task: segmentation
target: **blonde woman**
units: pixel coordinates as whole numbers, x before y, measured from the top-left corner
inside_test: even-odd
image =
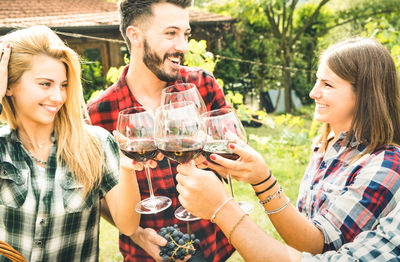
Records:
[[[118,147],[112,136],[102,128],[83,124],[86,115],[80,79],[80,66],[77,54],[69,48],[48,27],[40,26],[15,31],[0,38],[0,96],[2,103],[1,118],[8,124],[0,129],[0,239],[8,243],[21,253],[29,261],[98,261],[99,209],[100,199],[104,197],[108,203],[113,218],[120,231],[128,235],[133,234],[138,226],[140,216],[133,210],[140,197],[136,178],[129,165],[121,164]]]

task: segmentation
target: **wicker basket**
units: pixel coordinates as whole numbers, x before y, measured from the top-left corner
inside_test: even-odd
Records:
[[[27,262],[25,258],[17,251],[12,247],[10,245],[3,241],[0,241],[0,254],[4,256],[14,262]]]

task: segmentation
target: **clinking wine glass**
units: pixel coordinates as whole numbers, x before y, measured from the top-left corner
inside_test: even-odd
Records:
[[[136,205],[135,209],[138,213],[145,214],[152,214],[160,212],[164,210],[170,206],[172,202],[170,198],[163,196],[155,196],[154,193],[151,180],[150,168],[144,163],[148,160],[152,159],[157,155],[158,151],[154,139],[154,119],[152,111],[147,111],[142,107],[131,107],[120,112],[118,116],[117,128],[118,134],[118,141],[121,151],[128,157],[138,162],[143,162],[149,189],[150,197],[141,201]]]
[[[246,143],[247,141],[246,133],[241,122],[232,108],[222,108],[208,112],[201,115],[206,130],[207,136],[203,149],[203,153],[207,160],[214,163],[210,158],[210,154],[216,154],[234,161],[240,157],[229,149],[229,143]],[[243,211],[248,214],[253,211],[253,206],[250,202],[244,201],[236,201]],[[234,194],[232,185],[231,176],[227,174],[227,179],[231,192],[232,197],[234,198]]]
[[[201,114],[206,112],[207,110],[206,106],[199,92],[197,87],[191,83],[179,83],[174,85],[166,87],[162,90],[161,99],[161,105],[163,105],[177,102],[188,101],[192,101],[200,113]]]
[[[164,105],[158,108],[156,115],[155,135],[154,135],[157,147],[166,157],[180,163],[187,163],[198,155],[202,150],[205,138],[205,131],[198,111],[194,103],[190,101],[184,101]],[[183,221],[192,221],[201,219],[192,215],[181,206],[175,212],[175,217]]]

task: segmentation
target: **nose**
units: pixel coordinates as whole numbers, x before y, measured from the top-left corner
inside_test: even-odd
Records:
[[[185,53],[188,51],[188,41],[185,35],[183,34],[179,36],[181,37],[176,38],[175,47],[174,45],[175,50],[184,54]]]
[[[320,85],[319,81],[317,80],[312,90],[310,91],[309,96],[310,98],[315,99],[321,98],[321,94]]]
[[[63,87],[53,86],[55,87],[51,89],[51,93],[49,97],[50,100],[54,102],[61,102],[63,99],[63,93],[66,92],[62,90],[64,90]]]

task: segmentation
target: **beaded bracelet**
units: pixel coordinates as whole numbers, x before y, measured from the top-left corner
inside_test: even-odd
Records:
[[[264,206],[263,209],[264,207],[264,212],[268,215],[276,214],[276,213],[280,212],[286,208],[289,205],[290,201],[290,200],[287,196],[287,202],[282,206],[276,209],[275,209],[269,211],[265,210]]]
[[[233,227],[229,233],[228,237],[228,241],[230,245],[231,243],[231,238],[233,233],[241,222],[242,222],[246,215],[247,217],[247,215],[245,212],[238,221]]]
[[[276,179],[269,187],[264,190],[259,192],[254,192],[256,193],[256,197],[257,196],[263,193],[268,191],[269,190],[274,186],[276,186],[274,185],[278,182],[277,181]]]
[[[269,202],[275,198],[278,194],[280,195],[282,191],[282,187],[280,186],[278,190],[274,194],[269,196],[263,201],[259,200],[259,202],[262,206],[263,205]],[[281,196],[280,197],[281,199]]]
[[[213,221],[215,218],[217,214],[222,208],[225,205],[231,200],[233,200],[233,198],[231,197],[227,199],[215,210],[210,219],[210,220],[213,224],[215,222]]]

